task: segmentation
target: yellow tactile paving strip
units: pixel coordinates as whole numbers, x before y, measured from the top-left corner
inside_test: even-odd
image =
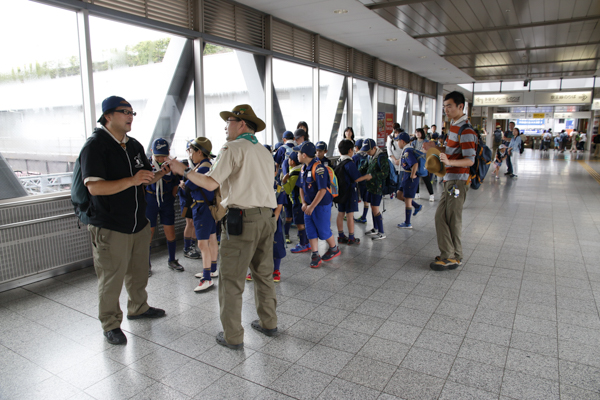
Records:
[[[600,184],[600,174],[584,161],[582,160],[580,160],[578,161],[587,172]]]

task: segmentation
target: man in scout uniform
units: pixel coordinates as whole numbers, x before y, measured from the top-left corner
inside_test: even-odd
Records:
[[[277,333],[276,296],[273,278],[273,244],[276,222],[273,211],[276,206],[276,199],[273,190],[273,157],[257,140],[254,134],[265,129],[265,123],[256,116],[251,106],[245,104],[236,106],[231,112],[225,110],[219,114],[226,123],[226,143],[221,149],[210,171],[205,174],[201,174],[185,169],[184,165],[176,160],[169,162],[173,171],[182,174],[197,185],[208,190],[216,190],[220,185],[223,199],[222,205],[228,209],[226,228],[222,236],[220,245],[221,265],[218,289],[221,321],[224,329],[216,338],[218,344],[233,349],[243,349],[244,330],[241,323],[242,299],[247,269],[250,268],[255,284],[256,307],[259,318],[251,323],[252,328],[268,336],[273,336]]]

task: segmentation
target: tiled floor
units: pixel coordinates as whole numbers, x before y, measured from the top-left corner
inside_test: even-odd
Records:
[[[193,293],[201,263],[182,258],[187,271],[178,273],[167,270],[165,251],[152,257],[155,273],[148,286],[150,304],[166,309],[168,317],[160,320],[123,322],[130,343],[123,347],[106,344],[95,316],[97,304],[96,281],[92,268],[68,274],[0,294],[0,399],[215,399],[395,399],[600,399],[600,321],[596,296],[600,296],[600,186],[579,163],[569,160],[570,156],[553,154],[543,158],[529,150],[519,160],[519,180],[488,180],[480,190],[469,192],[464,212],[465,266],[450,272],[432,272],[427,265],[437,253],[433,219],[437,203],[424,202],[425,210],[413,220],[414,230],[397,230],[404,213],[400,202],[387,200],[384,218],[388,239],[373,243],[365,237],[359,246],[342,248],[342,256],[314,271],[308,268],[308,254],[288,255],[282,262],[282,282],[277,285],[280,337],[268,338],[253,331],[248,324],[256,318],[252,283],[244,295],[245,350],[236,352],[216,345],[214,338],[219,329],[217,292]],[[370,224],[356,227],[360,237]],[[587,161],[597,171],[599,163]]]

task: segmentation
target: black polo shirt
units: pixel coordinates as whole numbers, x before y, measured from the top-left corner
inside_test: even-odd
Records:
[[[89,177],[95,177],[110,181],[134,176],[141,169],[152,171],[151,165],[145,154],[143,146],[135,139],[128,137],[125,150],[107,131],[101,128],[97,128],[92,136],[86,143],[82,149],[80,159],[83,180]],[[91,225],[124,233],[136,233],[142,230],[148,222],[145,215],[146,207],[144,185],[131,187],[113,195],[103,196],[91,196],[92,214],[90,220]]]

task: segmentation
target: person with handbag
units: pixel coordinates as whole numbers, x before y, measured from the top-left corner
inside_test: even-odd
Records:
[[[194,225],[199,248],[202,256],[203,272],[195,276],[201,278],[198,286],[193,290],[197,292],[205,291],[215,285],[211,278],[218,277],[217,265],[218,253],[218,245],[216,231],[216,222],[211,212],[210,207],[214,201],[215,197],[214,191],[205,189],[188,180],[185,186],[190,189],[192,198],[192,209]],[[210,159],[216,157],[211,154],[212,144],[209,139],[202,137],[189,141],[188,154],[195,167],[194,171],[200,174],[205,174],[211,169],[212,165]]]

